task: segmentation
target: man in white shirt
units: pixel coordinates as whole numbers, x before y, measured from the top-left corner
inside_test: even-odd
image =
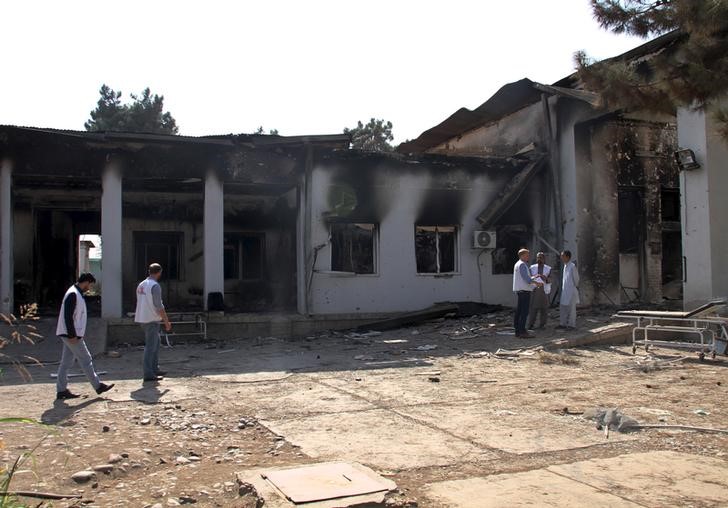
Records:
[[[92,273],[81,273],[76,284],[68,289],[64,297],[59,314],[56,333],[63,343],[62,355],[57,374],[57,400],[63,400],[76,398],[80,396],[71,392],[67,389],[68,377],[68,371],[75,359],[98,395],[111,389],[115,384],[106,384],[101,382],[93,366],[91,355],[84,341],[87,322],[87,309],[83,295],[96,280]]]
[[[538,252],[536,257],[537,263],[530,266],[530,272],[532,277],[538,277],[542,285],[535,287],[531,295],[530,309],[527,328],[532,330],[535,323],[537,315],[540,315],[538,328],[541,329],[545,327],[547,320],[549,303],[548,296],[550,292],[551,282],[550,277],[551,267],[545,263],[545,254],[542,252]]]
[[[527,332],[526,325],[529,312],[529,305],[531,293],[536,285],[542,283],[530,275],[528,263],[530,253],[527,249],[523,248],[518,251],[519,260],[515,263],[513,273],[513,290],[517,297],[517,304],[514,316],[514,321],[515,337],[528,338],[533,337],[533,334]]]
[[[161,288],[158,282],[162,274],[162,266],[156,263],[149,265],[149,276],[138,285],[136,293],[137,300],[135,316],[135,322],[140,323],[145,335],[145,341],[143,365],[143,382],[154,382],[162,380],[165,373],[159,370],[158,362],[160,342],[160,324],[163,323],[166,331],[171,331],[171,326],[161,298]]]
[[[572,254],[568,249],[561,252],[561,259],[564,265],[563,271],[561,292],[560,305],[560,325],[556,328],[567,329],[574,329],[576,326],[576,305],[580,303],[578,287],[579,283],[579,275],[575,263],[571,260]]]

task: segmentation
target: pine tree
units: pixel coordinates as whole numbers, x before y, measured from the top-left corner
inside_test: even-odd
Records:
[[[359,120],[357,126],[350,129],[345,127],[344,134],[350,134],[352,148],[357,149],[371,151],[379,151],[388,152],[393,150],[393,146],[389,143],[394,139],[392,132],[393,125],[392,122],[379,119],[371,118],[369,122],[365,125]]]
[[[101,96],[97,103],[97,107],[90,114],[90,119],[83,125],[87,131],[119,131],[170,134],[178,134],[178,128],[175,120],[169,112],[164,112],[164,97],[156,94],[152,95],[150,89],[146,88],[140,96],[131,94],[132,103],[122,104],[121,100],[122,92],[117,92],[104,84],[99,91]]]
[[[588,89],[598,92],[607,107],[665,112],[673,114],[678,107],[704,108],[709,102],[725,95],[728,89],[728,0],[591,0],[594,15],[601,27],[619,34],[624,33],[647,38],[673,32],[674,37],[671,42],[652,54],[629,61],[613,59],[595,63],[582,51],[575,55],[579,76]],[[719,110],[716,114],[719,119],[728,120],[728,112]],[[728,122],[722,122],[725,127],[723,134],[728,140]]]

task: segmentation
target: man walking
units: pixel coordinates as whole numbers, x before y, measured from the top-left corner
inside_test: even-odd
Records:
[[[73,399],[80,396],[69,391],[67,387],[68,379],[68,371],[75,358],[97,394],[101,394],[111,389],[115,384],[105,384],[101,382],[93,366],[91,355],[84,341],[87,322],[87,309],[83,295],[96,280],[92,273],[82,273],[79,277],[77,283],[71,286],[65,294],[59,313],[56,333],[63,343],[63,349],[57,375],[57,400]]]
[[[140,323],[144,332],[145,340],[143,367],[143,382],[154,382],[162,380],[165,373],[159,370],[158,362],[160,342],[160,323],[163,323],[166,331],[171,331],[171,325],[162,302],[161,293],[161,288],[158,282],[162,274],[162,266],[156,263],[149,265],[148,277],[138,285],[136,293],[137,300],[135,316],[135,322]]]
[[[576,305],[580,303],[578,287],[579,283],[579,275],[575,264],[571,260],[572,254],[568,249],[561,252],[561,259],[564,266],[563,270],[560,305],[560,324],[558,328],[572,329],[576,328]]]
[[[528,263],[529,259],[529,251],[524,248],[518,251],[519,260],[515,263],[513,273],[513,290],[517,296],[517,304],[514,319],[515,337],[529,338],[534,336],[526,330],[526,323],[529,312],[529,305],[531,294],[535,284],[541,284],[535,278],[530,275]]]
[[[548,297],[551,285],[550,277],[551,267],[545,263],[545,254],[542,252],[538,252],[536,257],[537,263],[530,266],[530,273],[532,277],[537,277],[541,284],[536,286],[531,295],[530,309],[529,313],[527,329],[533,329],[538,313],[540,317],[538,328],[540,329],[544,328],[546,324],[549,304]]]

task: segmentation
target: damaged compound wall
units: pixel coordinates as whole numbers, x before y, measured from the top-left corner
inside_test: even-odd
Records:
[[[681,299],[681,256],[678,172],[672,158],[676,143],[676,131],[673,117],[634,116],[630,117],[607,117],[577,125],[575,129],[577,164],[580,188],[581,221],[578,234],[580,271],[590,275],[581,288],[588,300],[598,303],[661,302],[664,298]]]
[[[474,160],[460,165],[451,161],[446,164],[412,158],[404,159],[372,154],[357,157],[318,159],[312,172],[312,214],[311,243],[313,251],[308,266],[314,268],[308,288],[313,313],[324,314],[367,312],[381,313],[421,309],[440,301],[483,301],[489,303],[510,304],[512,299],[510,276],[493,276],[489,252],[473,248],[473,231],[480,229],[475,217],[497,194],[515,172],[513,167],[494,168],[483,161]]]

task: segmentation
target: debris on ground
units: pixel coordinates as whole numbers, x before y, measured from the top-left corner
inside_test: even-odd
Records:
[[[538,351],[538,362],[545,364],[551,364],[574,365],[579,365],[580,363],[579,359],[571,355],[564,352],[552,353],[544,351]]]
[[[620,432],[629,432],[638,428],[639,423],[634,419],[622,413],[620,409],[616,408],[595,408],[595,409],[584,411],[583,418],[594,421],[598,430],[606,429],[613,430]]]

